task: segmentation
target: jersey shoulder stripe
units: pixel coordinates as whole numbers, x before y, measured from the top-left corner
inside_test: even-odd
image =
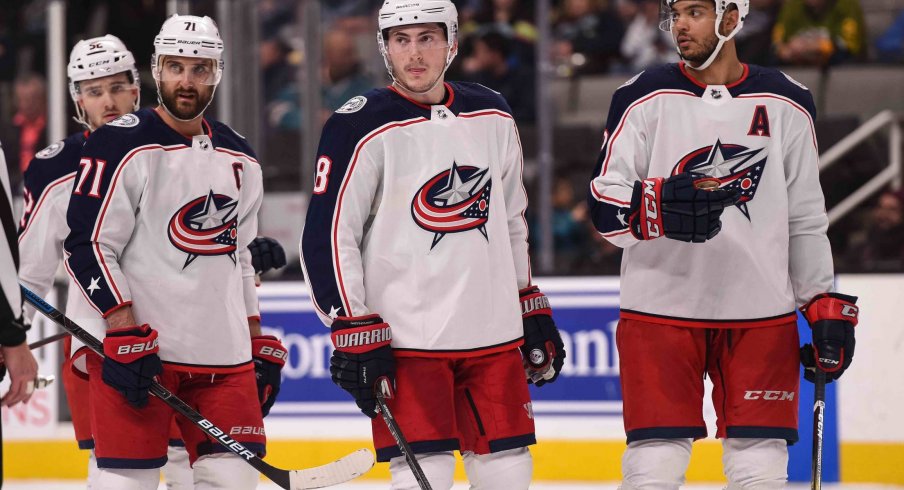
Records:
[[[248,141],[226,124],[215,120],[205,119],[209,126],[211,131],[211,140],[214,146],[219,150],[226,150],[227,153],[238,153],[244,155],[254,162],[258,162],[257,156]]]

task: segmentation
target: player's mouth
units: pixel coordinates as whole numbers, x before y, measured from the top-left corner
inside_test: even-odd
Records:
[[[692,42],[691,38],[687,36],[683,36],[679,35],[676,40],[677,42],[678,47],[682,49],[687,49],[690,45]]]
[[[118,112],[107,112],[103,114],[103,119],[105,123],[116,119],[120,117],[122,114]]]
[[[427,69],[423,67],[411,67],[406,69],[406,71],[410,74],[414,76],[420,76],[426,73]]]
[[[186,102],[192,101],[196,98],[196,94],[192,92],[178,92],[177,91],[176,96],[177,101],[181,101]]]

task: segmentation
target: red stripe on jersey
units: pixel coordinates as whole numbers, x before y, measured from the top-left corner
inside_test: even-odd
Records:
[[[511,115],[502,111],[496,110],[486,110],[469,113],[462,113],[457,117],[464,118],[471,118],[488,115],[495,115],[510,119],[513,119]]]
[[[223,367],[213,366],[199,365],[175,363],[163,360],[163,363],[167,369],[179,372],[210,374],[228,374],[246,371],[254,369],[254,365],[252,361],[247,362],[236,366],[221,366]]]
[[[623,229],[625,230],[614,231],[616,232],[605,233],[601,233],[601,236],[608,238],[628,233],[631,229]]]
[[[693,83],[699,87],[706,89],[708,85],[702,83],[692,76],[689,72],[684,61],[679,62],[679,66],[681,73]],[[749,65],[742,63],[743,70],[740,78],[734,82],[733,82],[724,86],[727,88],[732,88],[738,85],[747,79],[749,72]]]
[[[429,121],[423,117],[419,117],[414,119],[403,122],[390,124],[375,131],[367,136],[357,144],[343,182],[337,199],[335,216],[333,222],[333,251],[335,268],[340,290],[340,294],[346,314],[346,316],[355,316],[349,307],[349,303],[342,278],[340,258],[338,252],[338,226],[344,193],[347,188],[362,148],[372,139],[384,132],[399,127],[403,127],[422,122]]]
[[[165,147],[161,145],[149,145],[133,149],[123,158],[118,166],[107,191],[101,211],[94,229],[94,232],[91,239],[96,258],[103,268],[107,281],[110,284],[118,302],[122,303],[123,299],[121,294],[112,278],[112,276],[99,248],[98,241],[105,214],[109,206],[110,200],[119,177],[126,166],[134,156],[143,151],[161,149],[165,151],[170,151],[182,149],[187,149],[190,147],[183,145],[177,145],[169,147]]]
[[[481,356],[505,351],[520,347],[523,343],[523,338],[520,338],[500,344],[467,350],[428,350],[397,348],[393,347],[393,355],[397,357],[447,358],[465,358]]]
[[[244,153],[239,152],[225,149],[221,148],[216,148],[215,151],[225,153],[233,156],[245,158],[255,163],[260,163],[256,159]]]
[[[75,179],[77,173],[73,172],[52,182],[44,189],[38,202],[32,211],[26,224],[25,228],[19,236],[18,241],[20,244],[25,236],[31,228],[31,224],[35,221],[44,202],[54,189],[56,187],[69,181]]]
[[[768,327],[782,325],[796,320],[796,313],[792,312],[772,317],[752,319],[708,320],[682,318],[651,314],[621,309],[620,314],[621,318],[680,327],[697,328],[715,328],[719,329],[734,328],[745,328]]]

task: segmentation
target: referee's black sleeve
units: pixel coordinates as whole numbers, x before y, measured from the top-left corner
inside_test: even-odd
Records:
[[[0,346],[15,346],[24,342],[26,337],[24,328],[21,323],[22,311],[21,295],[18,284],[18,274],[19,258],[17,244],[16,222],[13,215],[7,164],[1,147],[0,149],[0,195],[0,221],[3,236],[0,240],[0,297]]]

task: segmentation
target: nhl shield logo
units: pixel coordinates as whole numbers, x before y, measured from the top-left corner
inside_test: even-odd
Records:
[[[215,194],[211,190],[208,195],[199,197],[182,206],[171,218],[168,228],[168,235],[171,242],[176,248],[188,255],[184,264],[183,269],[193,262],[199,256],[208,256],[227,255],[235,263],[235,257],[237,237],[237,201],[226,195]]]
[[[430,179],[421,187],[415,195],[411,205],[412,216],[419,227],[434,234],[431,250],[435,247],[446,234],[464,232],[475,229],[488,239],[485,227],[489,213],[492,182],[488,170],[472,166],[461,166],[453,162],[451,169],[441,172]]]

